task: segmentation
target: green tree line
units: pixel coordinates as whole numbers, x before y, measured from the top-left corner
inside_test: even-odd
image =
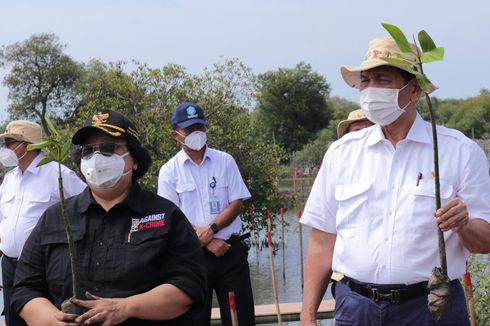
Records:
[[[155,163],[141,182],[146,188],[155,190],[158,168],[179,150],[179,145],[170,138],[170,116],[173,108],[183,101],[195,101],[204,108],[209,122],[209,145],[233,154],[253,195],[252,203],[256,210],[256,216],[260,221],[266,208],[275,210],[288,199],[280,197],[278,185],[281,164],[287,163],[292,152],[300,164],[314,165],[320,162],[329,144],[336,139],[336,125],[352,111],[359,108],[358,104],[342,98],[330,96],[330,86],[325,77],[314,71],[309,64],[301,62],[292,68],[281,68],[256,75],[238,59],[227,59],[203,70],[200,74],[190,74],[185,67],[170,63],[162,67],[152,67],[137,61],[104,62],[97,60],[78,62],[65,53],[66,47],[55,34],[36,34],[23,41],[0,47],[0,65],[9,71],[2,82],[9,89],[7,110],[10,119],[31,119],[39,122],[45,127],[44,115],[48,114],[68,138],[75,131],[84,119],[99,109],[109,108],[125,113],[135,121],[143,137],[143,143],[151,152]],[[438,123],[461,130],[471,138],[490,138],[490,91],[483,88],[478,96],[465,99],[441,99],[433,97]],[[428,110],[421,101],[419,111],[425,119],[428,115]]]
[[[55,34],[37,34],[26,40],[0,47],[0,66],[9,70],[2,83],[9,89],[8,119],[29,119],[41,123],[48,130],[44,117],[47,113],[58,127],[60,134],[68,140],[86,117],[103,108],[109,108],[122,112],[132,118],[140,129],[143,144],[151,153],[154,164],[141,182],[145,188],[155,191],[159,167],[179,150],[179,145],[170,138],[170,116],[174,107],[185,101],[195,101],[204,107],[209,125],[209,145],[228,152],[234,156],[253,198],[247,205],[243,216],[246,223],[250,223],[248,208],[253,204],[258,230],[265,225],[265,209],[275,212],[292,201],[279,193],[279,182],[281,167],[294,152],[297,163],[317,166],[331,142],[337,139],[336,131],[337,123],[346,118],[349,112],[359,108],[357,103],[342,98],[330,96],[330,87],[325,77],[312,70],[311,66],[302,61],[292,68],[281,68],[256,75],[238,59],[227,59],[212,66],[197,74],[190,74],[185,67],[170,63],[157,69],[139,61],[107,63],[97,60],[77,62],[64,52],[66,48]],[[490,91],[483,87],[478,96],[464,99],[441,99],[433,97],[436,117],[439,124],[458,129],[473,139],[490,139]],[[481,323],[488,323],[488,278],[484,272],[485,268],[472,262],[469,268],[481,277],[476,278],[477,315]],[[418,111],[428,120],[428,109],[421,100]],[[75,169],[71,162],[63,162]]]

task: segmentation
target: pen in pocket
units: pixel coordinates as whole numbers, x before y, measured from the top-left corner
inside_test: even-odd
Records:
[[[416,186],[419,186],[419,183],[422,178],[422,174],[421,171],[418,175],[416,183]]]

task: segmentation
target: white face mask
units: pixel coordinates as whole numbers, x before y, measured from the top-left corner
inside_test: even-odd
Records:
[[[195,131],[189,134],[190,135],[185,136],[179,133],[181,135],[185,137],[184,141],[184,145],[190,149],[197,151],[201,150],[206,144],[207,140],[207,136],[206,132],[200,131]]]
[[[108,156],[97,151],[85,158],[82,158],[80,168],[88,183],[93,186],[99,188],[112,188],[123,176],[128,174],[131,170],[124,173],[125,162],[123,157],[129,155],[129,151],[122,155],[114,154]]]
[[[5,146],[1,146],[0,149],[0,164],[7,167],[11,167],[18,166],[19,162],[20,161],[18,160],[22,158],[26,155],[27,151],[19,158],[18,158],[14,151],[23,143],[21,143],[15,147],[14,150],[10,149]]]
[[[380,88],[368,87],[360,92],[360,105],[367,118],[371,121],[382,126],[391,124],[405,112],[405,108],[412,102],[410,101],[402,108],[400,108],[398,102],[399,92],[409,85],[409,81],[405,86],[400,89]]]

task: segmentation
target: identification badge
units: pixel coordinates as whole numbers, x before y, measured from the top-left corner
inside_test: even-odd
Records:
[[[219,199],[218,197],[213,195],[213,196],[210,197],[210,203],[209,201],[210,207],[210,213],[213,214],[219,214],[220,212],[220,204]]]

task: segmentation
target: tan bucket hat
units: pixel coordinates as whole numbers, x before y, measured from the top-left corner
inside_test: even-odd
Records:
[[[0,141],[4,141],[6,137],[14,139],[18,141],[23,141],[29,143],[40,143],[42,139],[42,129],[40,125],[36,123],[30,121],[22,120],[17,120],[11,122],[8,124],[4,133],[0,134]]]
[[[337,128],[337,134],[339,139],[346,134],[346,132],[350,125],[355,122],[362,121],[369,121],[361,109],[359,109],[350,112],[347,119],[339,122]]]
[[[350,66],[341,66],[341,73],[344,80],[348,85],[354,88],[360,88],[360,72],[384,65],[393,66],[411,73],[405,66],[386,62],[380,58],[386,57],[385,58],[400,56],[405,59],[414,63],[416,62],[416,56],[412,53],[405,53],[401,52],[397,44],[391,36],[387,36],[374,39],[368,43],[368,50],[364,59],[360,66],[356,67]],[[435,85],[431,84],[431,93],[438,88]],[[415,52],[418,48],[415,45],[411,43],[411,47]]]

